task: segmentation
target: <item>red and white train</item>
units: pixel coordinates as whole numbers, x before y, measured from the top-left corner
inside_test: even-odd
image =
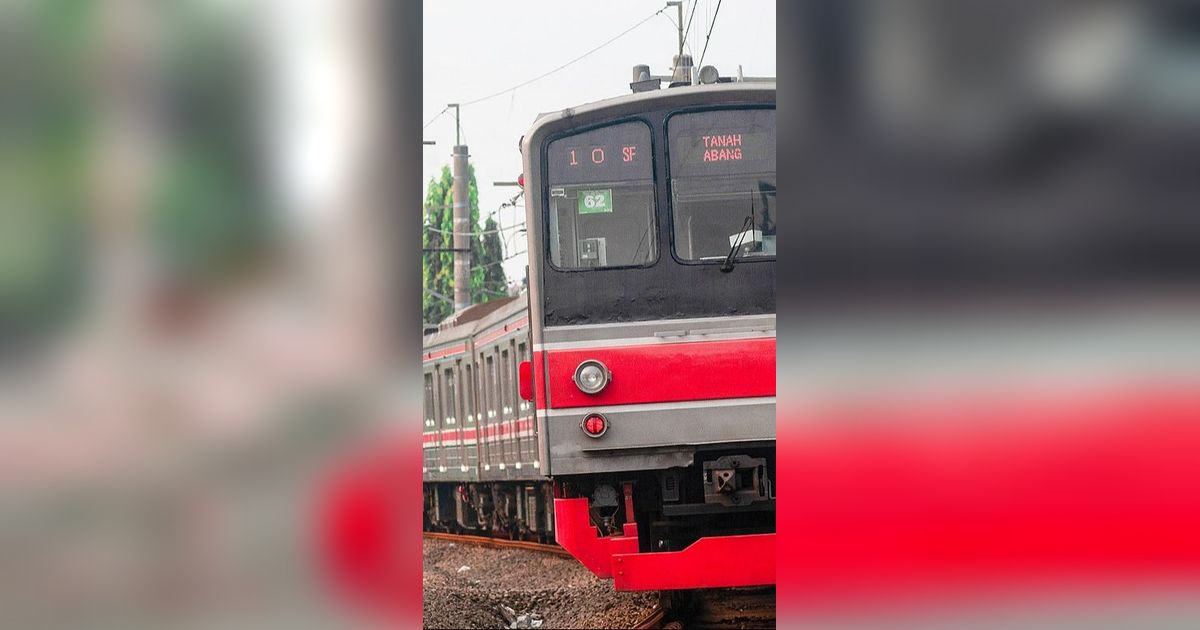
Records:
[[[655,590],[773,584],[775,580],[775,254],[776,250],[775,83],[718,80],[714,83],[647,90],[540,116],[522,139],[529,250],[529,291],[518,298],[481,304],[456,315],[423,341],[425,527],[485,531],[556,540],[598,576],[611,577],[617,590]]]

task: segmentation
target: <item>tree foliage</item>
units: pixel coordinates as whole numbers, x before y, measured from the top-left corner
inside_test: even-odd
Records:
[[[425,201],[426,218],[423,239],[423,284],[423,321],[427,324],[436,324],[452,314],[454,284],[453,253],[449,250],[453,248],[453,178],[449,167],[444,165],[439,176],[429,180]],[[480,217],[477,184],[473,165],[468,165],[468,190],[471,232],[471,303],[478,303],[506,295],[507,281],[502,265],[503,253],[497,223],[489,216],[482,230],[478,227]]]

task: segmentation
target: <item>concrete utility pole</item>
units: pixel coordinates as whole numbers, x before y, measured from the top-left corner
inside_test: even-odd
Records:
[[[452,160],[453,182],[453,228],[454,288],[454,311],[458,312],[470,306],[471,302],[470,293],[470,237],[469,233],[473,231],[470,224],[468,156],[468,147],[457,143],[453,150]]]
[[[460,112],[460,105],[456,103],[451,103],[453,104],[448,104],[447,108],[453,107],[455,110],[456,136],[456,140],[455,144],[456,146],[461,144],[460,133],[461,129],[459,120]]]
[[[678,47],[678,52],[679,58],[682,58],[684,46],[684,26],[682,18],[683,2],[673,0],[666,3],[669,6],[675,6],[677,10]]]

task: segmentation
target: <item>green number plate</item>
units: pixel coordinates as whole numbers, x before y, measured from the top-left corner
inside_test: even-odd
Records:
[[[610,188],[605,190],[587,190],[579,191],[578,198],[578,214],[608,213],[613,211],[612,204],[612,192]]]

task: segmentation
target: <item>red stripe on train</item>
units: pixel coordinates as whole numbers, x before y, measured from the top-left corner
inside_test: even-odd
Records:
[[[546,371],[545,366],[546,356],[546,352],[535,349],[532,353],[533,386],[534,402],[535,409],[546,409],[545,378]]]
[[[695,342],[555,351],[548,351],[550,399],[554,408],[771,396],[776,394],[775,373],[776,339],[761,339]],[[572,379],[576,366],[588,359],[600,360],[612,371],[612,381],[600,394],[588,395],[579,390]]]
[[[528,326],[528,318],[524,317],[512,323],[504,325],[503,327],[489,331],[477,338],[475,342],[476,346],[481,346],[513,332],[521,328]]]
[[[483,428],[485,436],[502,435],[532,429],[533,427],[533,419],[528,417],[516,421],[508,420],[498,423],[489,425]]]
[[[465,352],[466,348],[466,343],[460,344],[441,350],[427,352],[423,354],[423,360],[427,361]]]

